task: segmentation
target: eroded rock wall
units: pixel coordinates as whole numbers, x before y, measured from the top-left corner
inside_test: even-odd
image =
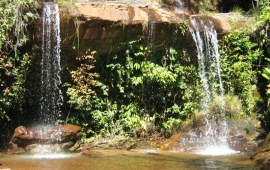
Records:
[[[140,39],[146,43],[151,39],[155,42],[156,45],[165,43],[172,44],[172,40],[176,31],[179,30],[179,26],[185,21],[189,19],[189,15],[176,13],[175,11],[165,8],[155,7],[157,8],[149,8],[147,7],[141,8],[124,4],[111,4],[89,3],[84,4],[76,4],[76,10],[73,14],[73,21],[69,22],[62,20],[62,35],[63,39],[68,38],[73,35],[76,35],[80,42],[76,44],[78,45],[82,43],[92,50],[96,50],[99,55],[103,55],[114,52],[118,52],[122,50],[119,44]],[[230,25],[222,20],[218,18],[204,16],[199,18],[212,20],[215,24],[217,32],[221,34],[227,34],[230,30]],[[83,49],[83,46],[78,47]],[[182,37],[178,40],[181,41]],[[191,39],[191,43],[193,43]]]

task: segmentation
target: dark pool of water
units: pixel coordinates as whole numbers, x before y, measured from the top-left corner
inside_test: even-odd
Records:
[[[9,168],[12,170],[91,170],[161,170],[177,170],[175,169],[184,170],[206,170],[210,169],[227,170],[235,169],[244,170],[254,170],[262,168],[251,161],[247,155],[242,154],[238,154],[223,156],[205,156],[187,153],[171,152],[135,151],[95,151],[91,157],[83,156],[78,153],[69,154],[54,156],[56,157],[44,156],[18,155],[5,155],[0,158],[1,168]]]

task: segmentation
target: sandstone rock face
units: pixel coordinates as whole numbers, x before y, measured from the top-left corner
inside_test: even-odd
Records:
[[[140,40],[144,46],[150,45],[146,43],[152,41],[156,45],[155,48],[162,48],[163,51],[166,47],[166,44],[175,44],[174,40],[176,37],[175,32],[179,31],[179,25],[183,24],[183,21],[187,21],[190,17],[188,13],[182,14],[176,13],[173,9],[163,8],[158,4],[150,7],[145,7],[131,6],[127,4],[90,3],[77,3],[76,8],[72,15],[77,18],[74,25],[73,21],[66,22],[64,18],[62,19],[62,29],[61,36],[63,40],[73,36],[75,33],[83,45],[79,47],[81,53],[84,53],[83,46],[87,48],[96,51],[98,56],[105,56],[123,51],[124,50],[121,44],[132,41]],[[225,21],[220,18],[216,18],[207,16],[191,16],[199,19],[212,20],[219,35],[223,35],[231,31],[230,25]],[[188,35],[179,35],[178,41],[185,41],[185,44],[191,43],[188,48],[194,44],[192,39],[186,43],[186,39],[182,36],[189,36]],[[65,52],[70,48],[70,44],[62,44],[61,47]],[[66,45],[67,49],[63,49]]]
[[[35,127],[27,129],[25,127],[21,126],[17,127],[15,130],[12,140],[13,143],[17,144],[17,146],[25,149],[28,151],[30,151],[39,147],[39,145],[47,145],[51,147],[54,151],[67,149],[73,146],[78,139],[82,136],[81,127],[75,125],[69,124],[65,125],[63,125],[52,127]]]
[[[122,21],[123,24],[135,24],[140,23],[146,20],[147,21],[151,20],[160,21],[169,21],[170,17],[172,17],[173,16],[171,12],[167,11],[162,15],[159,13],[162,11],[145,8],[140,8],[127,5],[123,4],[77,4],[77,12],[73,15],[79,16],[87,20],[94,20],[115,21]]]
[[[121,4],[128,4],[133,6],[142,7],[150,6],[155,3],[159,3],[159,0],[150,0],[152,1],[148,0],[75,0],[76,3],[105,3],[110,4],[108,3]]]
[[[158,22],[175,23],[180,24],[183,20],[188,19],[190,15],[187,11],[184,15],[180,15],[173,10],[165,8],[160,8],[162,6],[158,5],[151,7],[142,7],[144,8],[134,6],[130,6],[126,4],[95,4],[87,3],[85,4],[76,4],[76,10],[72,15],[78,17],[84,21],[89,21],[94,20],[98,21],[102,20],[105,21],[109,21],[120,22],[116,24],[128,25],[143,24],[146,22],[154,22],[152,21]],[[216,31],[223,30],[229,30],[231,29],[228,23],[220,18],[216,17],[213,20],[213,17],[203,16],[206,19],[212,20],[219,29]],[[92,26],[92,24],[88,26]]]
[[[210,17],[211,16],[196,15],[192,15],[189,17],[192,17],[199,21],[209,20],[213,22],[215,29],[218,34],[223,34],[221,35],[227,34],[231,31],[231,27],[229,23],[223,19],[216,16]],[[201,31],[204,31],[203,27]]]

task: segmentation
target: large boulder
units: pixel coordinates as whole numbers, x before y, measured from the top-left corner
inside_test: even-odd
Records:
[[[60,144],[59,147],[62,148],[67,148],[67,146],[71,147],[72,145],[68,142],[73,142],[71,143],[75,144],[75,141],[79,139],[82,136],[81,127],[75,125],[69,124],[65,124],[67,125],[53,126],[48,127],[46,126],[41,126],[30,128],[28,129],[23,126],[16,127],[12,140],[13,143],[17,144],[17,146],[25,149],[30,150],[26,148],[31,148],[37,144],[42,145],[49,145]],[[68,143],[68,145],[64,144]]]

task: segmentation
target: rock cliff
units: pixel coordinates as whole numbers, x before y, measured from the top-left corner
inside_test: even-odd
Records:
[[[133,6],[127,4],[109,3],[76,3],[75,9],[72,14],[72,22],[68,19],[62,18],[62,39],[70,38],[72,36],[76,34],[79,41],[76,45],[80,46],[81,53],[83,48],[81,44],[86,48],[97,51],[97,55],[105,55],[109,53],[118,52],[123,50],[120,45],[122,43],[140,39],[146,44],[151,39],[151,41],[158,45],[166,43],[169,44],[173,44],[172,40],[181,24],[188,24],[189,17],[189,11],[180,13],[171,8],[163,7],[157,3],[153,5],[141,7],[137,5]],[[204,20],[212,20],[218,33],[221,34],[227,34],[231,29],[229,24],[219,17],[199,16],[192,16]],[[193,43],[191,38],[189,43]],[[184,36],[189,36],[188,34]]]

